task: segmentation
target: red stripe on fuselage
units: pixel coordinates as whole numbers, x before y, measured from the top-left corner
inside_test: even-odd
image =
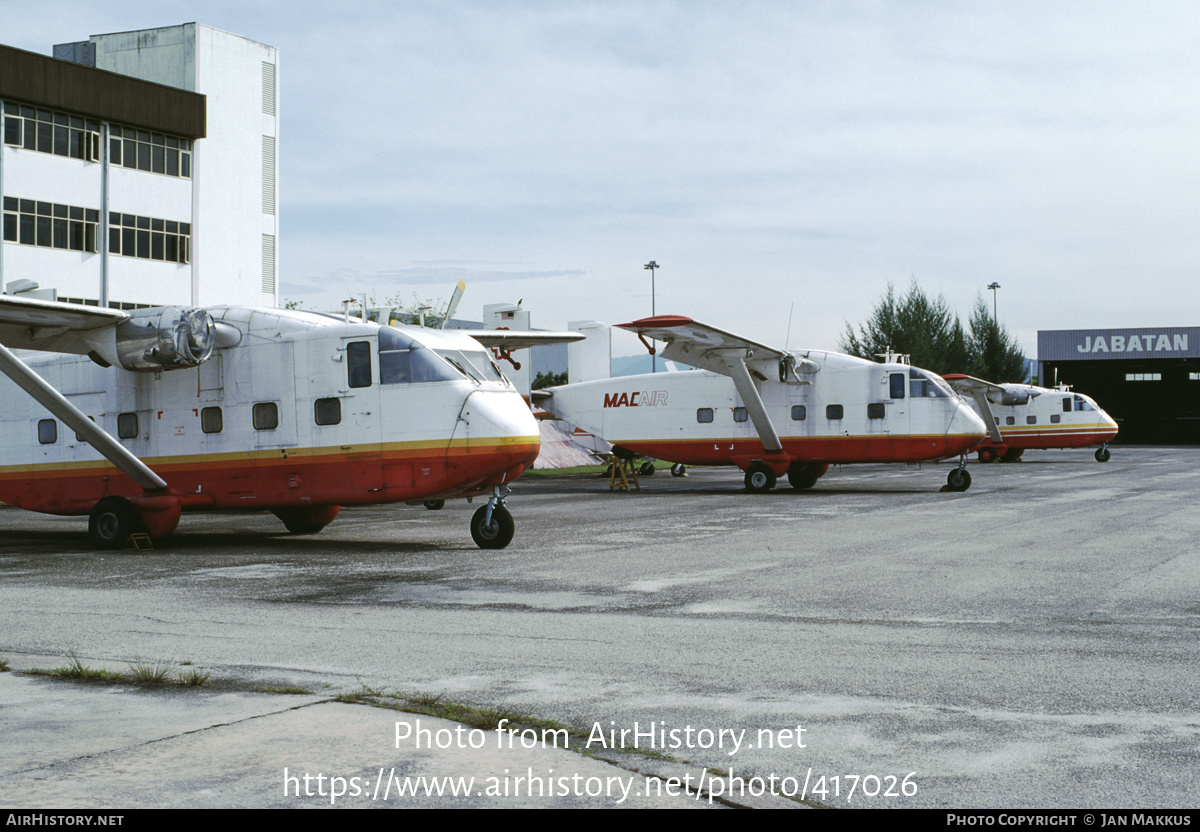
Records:
[[[826,437],[781,437],[781,443],[786,454],[804,462],[839,464],[874,462],[915,462],[941,459],[965,453],[976,446],[980,438],[975,435],[921,435],[899,436],[880,435],[876,436]],[[765,454],[761,443],[758,439],[615,440],[611,443],[650,457],[686,464],[701,465],[734,464],[735,460]]]

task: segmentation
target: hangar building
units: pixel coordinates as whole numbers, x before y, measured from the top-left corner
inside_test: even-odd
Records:
[[[120,308],[149,305],[238,303],[261,306],[277,306],[277,249],[278,50],[204,25],[191,23],[167,28],[92,36],[88,41],[55,45],[53,58],[0,45],[0,191],[3,195],[3,241],[0,245],[0,291],[18,292],[33,280],[41,286],[40,297]]]
[[[1168,327],[1038,332],[1039,379],[1043,386],[1051,387],[1063,383],[1094,398],[1119,424],[1118,443],[1200,443],[1200,327]]]

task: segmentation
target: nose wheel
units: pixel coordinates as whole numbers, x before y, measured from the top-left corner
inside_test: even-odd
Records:
[[[1106,443],[1096,450],[1095,455],[1095,459],[1099,462],[1108,462],[1111,456]]]
[[[515,525],[512,516],[504,504],[504,500],[510,492],[506,486],[495,486],[493,494],[486,505],[477,510],[472,518],[470,526],[472,538],[481,549],[504,549],[514,537]]]
[[[971,474],[966,470],[965,463],[965,457],[963,457],[959,467],[954,469],[948,474],[947,481],[947,486],[950,491],[957,492],[961,492],[965,491],[970,487],[971,481]]]

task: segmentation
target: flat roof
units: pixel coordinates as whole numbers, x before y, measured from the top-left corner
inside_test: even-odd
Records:
[[[10,47],[0,44],[0,98],[22,103],[195,139],[206,137],[206,97],[201,94]]]

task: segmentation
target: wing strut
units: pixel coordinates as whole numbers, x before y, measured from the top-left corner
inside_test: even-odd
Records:
[[[0,344],[0,370],[49,411],[86,440],[107,459],[139,485],[148,490],[165,489],[168,485],[157,474],[105,431],[92,421],[68,400],[20,360],[6,347]]]
[[[726,355],[723,359],[738,392],[759,435],[765,450],[770,453],[778,453],[783,450],[779,438],[746,365],[746,358]]]

